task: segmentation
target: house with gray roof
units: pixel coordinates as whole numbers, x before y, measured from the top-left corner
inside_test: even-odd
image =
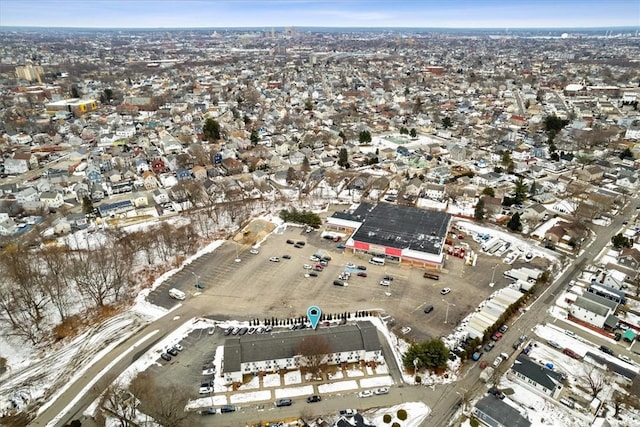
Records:
[[[493,427],[527,427],[531,426],[531,422],[524,418],[521,413],[511,406],[499,399],[491,395],[487,395],[476,403],[472,411],[473,415],[487,425]]]
[[[554,371],[543,365],[534,361],[524,354],[520,354],[510,369],[509,372],[516,380],[526,387],[534,391],[551,397],[555,399],[559,396],[563,388],[563,377],[561,373]]]
[[[581,296],[578,296],[574,302],[570,305],[569,310],[570,314],[576,318],[599,328],[603,328],[607,322],[607,320],[614,312],[618,304],[614,301],[608,299],[594,293],[586,292]]]
[[[277,372],[282,370],[303,368],[307,363],[307,359],[299,353],[298,348],[302,342],[319,337],[325,340],[333,352],[324,355],[321,364],[337,365],[342,363],[367,362],[377,362],[382,361],[382,347],[378,337],[376,328],[371,322],[363,321],[352,324],[326,328],[294,330],[257,335],[247,335],[226,339],[224,347],[224,360],[223,365],[224,377],[227,383],[241,383],[243,375],[264,372]]]

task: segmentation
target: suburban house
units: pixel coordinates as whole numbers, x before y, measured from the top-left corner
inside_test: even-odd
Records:
[[[551,397],[555,399],[559,396],[563,388],[562,382],[563,378],[561,373],[552,370],[545,366],[531,359],[526,354],[520,354],[509,370],[509,374],[515,377],[515,379],[526,387],[540,393]]]
[[[613,314],[618,305],[618,303],[593,293],[586,292],[582,295],[577,297],[575,301],[569,306],[569,311],[570,315],[582,321],[601,329],[607,327],[612,329],[616,326],[618,319]]]
[[[529,427],[531,424],[518,410],[499,399],[491,395],[487,395],[476,403],[472,411],[473,415],[485,424],[492,427]]]
[[[226,339],[224,347],[223,366],[224,377],[227,383],[242,383],[243,375],[264,372],[277,372],[283,369],[297,369],[306,365],[306,358],[298,353],[297,348],[304,340],[309,339],[323,338],[329,343],[332,353],[324,355],[321,362],[331,365],[364,361],[369,362],[379,362],[383,360],[381,343],[379,342],[376,329],[371,322],[366,321],[353,324],[329,328],[295,330],[266,335],[248,335]]]
[[[243,172],[243,163],[235,159],[231,158],[226,158],[222,160],[221,165],[226,175],[232,175],[239,174]]]
[[[54,192],[45,192],[41,193],[40,197],[40,201],[45,204],[48,209],[55,209],[60,207],[64,204],[64,200],[62,194],[58,192]]]
[[[15,197],[17,202],[20,203],[38,201],[39,199],[38,191],[34,188],[33,187],[29,187],[16,193]]]
[[[625,248],[620,251],[617,259],[618,263],[624,266],[632,269],[636,271],[640,269],[640,252],[635,248]]]
[[[29,170],[29,163],[26,159],[5,158],[4,161],[4,173],[8,175],[16,175],[24,173]]]

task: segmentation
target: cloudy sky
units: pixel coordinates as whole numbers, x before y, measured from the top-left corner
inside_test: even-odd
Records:
[[[429,27],[476,28],[640,26],[640,1],[634,0],[368,0],[135,0],[0,0],[0,26],[85,27],[137,28],[220,27],[322,26],[329,27]]]

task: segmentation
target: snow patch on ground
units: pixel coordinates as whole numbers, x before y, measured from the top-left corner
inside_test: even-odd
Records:
[[[351,390],[358,389],[358,384],[354,379],[349,381],[344,381],[324,384],[318,385],[318,391],[321,393],[330,393],[340,391]]]
[[[307,385],[309,386],[293,387],[275,390],[275,396],[277,399],[282,398],[288,398],[295,397],[299,396],[312,395],[314,391],[312,385]]]
[[[402,404],[387,408],[383,408],[375,411],[369,417],[374,424],[377,426],[389,425],[384,423],[383,418],[386,413],[392,416],[391,424],[396,422],[403,427],[420,427],[431,412],[430,408],[422,402],[407,402]],[[399,409],[403,409],[407,412],[408,418],[404,421],[399,420],[396,415]]]
[[[394,384],[393,378],[389,376],[384,376],[380,377],[376,377],[366,378],[359,380],[360,386],[363,388],[372,388],[377,387],[390,386]]]

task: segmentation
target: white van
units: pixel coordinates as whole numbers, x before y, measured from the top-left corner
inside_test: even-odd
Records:
[[[169,290],[169,295],[173,298],[179,300],[185,300],[186,295],[185,294],[185,293],[177,289],[173,288]]]
[[[372,257],[369,261],[370,264],[378,265],[383,266],[385,265],[385,259],[380,257]]]

